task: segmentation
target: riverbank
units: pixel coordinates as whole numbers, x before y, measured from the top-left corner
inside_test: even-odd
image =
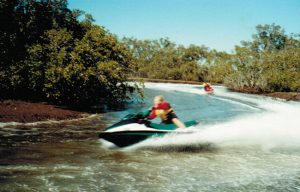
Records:
[[[270,97],[284,99],[290,101],[300,101],[300,93],[296,92],[280,92],[266,93],[262,93],[255,89],[248,88],[245,88],[241,89],[231,89],[231,91],[239,92],[244,93],[252,94],[263,95]],[[204,83],[202,82],[192,81],[174,80],[157,79],[145,78],[131,78],[128,80],[135,81],[149,82],[160,83],[171,83],[186,84],[201,85]],[[222,84],[221,84],[217,84],[219,85],[226,86]]]
[[[159,79],[143,78],[129,78],[129,81],[133,81],[146,82],[163,83],[172,83],[183,84],[187,84],[202,85],[203,83],[204,82],[192,81],[177,80],[173,80]]]
[[[276,98],[284,99],[290,101],[300,101],[300,93],[294,92],[275,92],[273,93],[267,93],[263,94],[263,95],[271,97]]]
[[[284,99],[288,101],[300,101],[300,93],[298,92],[277,92],[267,93],[259,92],[258,90],[249,88],[243,88],[241,89],[229,89],[232,91],[244,93],[251,94],[262,95],[275,98]]]
[[[61,120],[74,119],[78,118],[83,117],[85,113],[68,109],[63,108],[45,103],[36,103],[21,101],[9,100],[5,100],[7,101],[0,101],[0,122],[13,122],[28,123],[40,121],[53,120]]]
[[[63,120],[74,119],[81,118],[87,114],[82,112],[63,108],[58,106],[52,105],[45,103],[36,103],[21,101],[9,100],[4,101],[0,101],[0,122],[11,122],[28,123],[41,121],[54,120]],[[251,94],[264,95],[270,97],[284,99],[290,101],[300,101],[300,93],[294,92],[284,92],[264,93],[260,93],[254,90],[248,89],[236,89],[231,91]],[[202,82],[187,81],[171,80],[150,79],[139,79],[139,81],[151,82],[170,83],[192,84],[201,86]]]

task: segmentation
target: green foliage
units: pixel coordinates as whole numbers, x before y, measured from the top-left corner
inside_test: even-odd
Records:
[[[0,98],[12,98],[48,101],[70,106],[85,107],[97,105],[101,102],[111,106],[118,106],[136,92],[142,96],[142,91],[137,84],[132,85],[126,84],[127,76],[149,78],[194,81],[205,81],[223,83],[234,89],[250,89],[257,92],[290,91],[300,91],[300,40],[299,35],[287,35],[279,25],[260,25],[256,27],[257,33],[253,35],[252,41],[243,41],[240,46],[236,46],[233,54],[211,50],[206,47],[193,45],[187,46],[177,45],[165,37],[158,40],[139,40],[131,38],[125,38],[121,41],[101,27],[94,25],[92,16],[86,13],[82,19],[83,12],[79,10],[70,10],[67,6],[67,0],[0,0],[0,87],[1,93]]]
[[[285,34],[283,29],[278,25],[273,24],[271,25],[265,24],[267,25],[259,25],[256,27],[257,33],[253,35],[253,42],[250,43],[252,49],[256,50],[257,51],[270,51],[284,49],[287,38]]]
[[[211,50],[208,54],[206,60],[204,64],[205,69],[206,67],[206,72],[204,76],[203,80],[207,82],[222,83],[223,83],[224,78],[228,76],[231,72],[232,70],[231,63],[232,55],[229,54],[225,52],[218,52],[215,50]]]
[[[154,40],[140,40],[124,38],[123,40],[131,50],[135,61],[132,67],[133,71],[132,76],[138,77],[163,79],[182,80],[205,81],[219,83],[224,83],[231,88],[239,90],[247,89],[256,92],[295,91],[299,91],[299,85],[300,73],[299,69],[300,63],[300,44],[299,35],[286,35],[283,29],[279,25],[272,24],[270,25],[259,25],[256,27],[257,33],[253,35],[252,41],[243,41],[240,46],[236,46],[235,53],[231,54],[214,50],[210,50],[205,47],[200,47],[192,45],[188,47],[178,46],[166,39]]]
[[[126,83],[128,71],[128,66],[130,62],[130,55],[127,49],[122,44],[118,43],[117,39],[100,27],[93,26],[86,33],[82,39],[74,39],[71,33],[65,29],[57,30],[54,29],[47,32],[44,40],[45,44],[37,44],[30,47],[28,51],[29,55],[24,66],[28,72],[27,77],[28,77],[29,87],[33,92],[39,92],[45,97],[57,103],[71,105],[89,106],[97,104],[100,101],[114,105],[120,104],[129,97],[128,93],[132,93],[135,89]]]
[[[224,80],[227,85],[232,88],[237,89],[249,88],[257,92],[291,91],[300,91],[299,87],[300,71],[300,48],[299,44],[300,42],[299,38],[293,36],[289,36],[285,34],[283,29],[279,26],[274,24],[270,25],[261,25],[257,26],[257,33],[253,37],[253,41],[249,42],[243,42],[241,46],[236,46],[235,53],[232,57],[231,62],[233,69],[231,73]]]
[[[16,71],[24,62],[27,56],[27,47],[37,43],[41,43],[43,39],[42,38],[46,31],[52,29],[66,28],[66,29],[74,32],[74,36],[77,37],[84,34],[84,29],[77,20],[75,14],[67,8],[67,1],[65,0],[46,1],[46,0],[41,1],[33,0],[0,0],[0,19],[1,23],[0,28],[0,72],[1,76],[0,83],[0,88],[2,91],[2,95],[0,97],[10,97],[17,94],[21,97],[25,96],[29,94],[24,86],[25,82],[20,85],[15,84],[20,80],[21,71]],[[26,73],[26,71],[22,71],[22,72]]]
[[[207,47],[202,47],[191,45],[189,47],[177,46],[172,42],[168,39],[150,40],[138,40],[130,38],[124,38],[123,41],[131,50],[133,56],[135,60],[134,65],[130,66],[133,70],[132,76],[138,77],[149,78],[163,79],[178,80],[194,80],[196,81],[201,80],[201,76],[203,69],[201,66],[201,61],[206,58],[207,51]]]
[[[266,86],[262,87],[263,91],[271,92],[276,91],[300,91],[300,52],[299,48],[293,48],[286,48],[276,53],[270,53],[265,56],[264,68],[264,72],[263,77],[266,82]]]
[[[143,94],[137,85],[130,85],[126,83],[128,71],[132,61],[132,56],[126,46],[119,42],[115,36],[109,33],[101,27],[93,25],[93,18],[89,15],[85,15],[84,19],[80,21],[78,19],[83,12],[76,10],[72,12],[68,9],[66,0],[47,1],[21,0],[13,1],[1,1],[0,5],[3,10],[4,14],[0,15],[2,20],[16,25],[11,29],[6,29],[2,27],[0,31],[2,35],[0,42],[3,46],[0,53],[5,59],[0,62],[0,87],[2,91],[1,98],[7,97],[11,98],[13,97],[25,99],[49,101],[73,107],[89,107],[94,105],[105,104],[112,107],[120,106],[136,91],[141,95]],[[13,19],[8,20],[7,14]],[[15,57],[15,53],[20,54]]]

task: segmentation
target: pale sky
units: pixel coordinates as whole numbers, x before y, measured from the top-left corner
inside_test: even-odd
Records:
[[[103,26],[112,33],[120,37],[133,37],[139,39],[158,39],[162,37],[169,37],[171,41],[180,44],[187,45],[191,44],[207,46],[212,49],[223,50],[230,52],[241,40],[250,40],[252,35],[255,31],[255,26],[259,24],[270,24],[275,23],[282,26],[288,33],[300,33],[300,0],[69,0],[69,7],[72,9],[79,9],[91,14],[95,20],[96,24]]]

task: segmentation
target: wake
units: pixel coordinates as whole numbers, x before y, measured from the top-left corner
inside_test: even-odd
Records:
[[[200,124],[195,128],[192,129],[192,133],[188,134],[173,134],[160,138],[153,138],[140,143],[132,147],[133,148],[154,147],[171,146],[179,148],[185,146],[189,147],[194,146],[200,149],[206,146],[213,148],[220,148],[236,146],[240,147],[247,146],[258,146],[265,149],[270,149],[278,147],[300,147],[300,102],[289,102],[261,96],[252,95],[228,92],[224,87],[216,87],[216,94],[212,97],[223,99],[225,103],[227,99],[229,101],[239,102],[243,105],[247,105],[263,110],[258,113],[251,114],[247,116],[238,117],[230,121],[213,125],[206,125],[204,126]],[[186,85],[168,85],[168,90],[175,90],[187,92],[194,94],[199,94],[194,90],[196,86]],[[164,87],[164,90],[166,90],[165,84],[148,84],[147,82],[146,87],[156,89]]]

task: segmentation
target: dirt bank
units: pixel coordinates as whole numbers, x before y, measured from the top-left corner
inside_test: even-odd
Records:
[[[253,88],[249,88],[245,87],[246,88],[236,89],[231,89],[232,91],[244,93],[262,95],[268,96],[270,97],[283,99],[296,101],[300,101],[300,93],[296,92],[282,92],[266,93],[262,93],[262,92],[258,90]],[[201,85],[204,83],[202,82],[192,81],[174,80],[155,79],[145,78],[130,78],[131,81],[142,81],[147,82],[166,83],[173,83],[188,84],[192,84]],[[217,85],[221,85],[226,86],[222,84],[217,84]]]
[[[29,102],[19,101],[7,100],[9,101],[0,101],[0,122],[19,122],[24,123],[41,121],[50,120],[61,120],[79,118],[85,115],[81,112],[71,110],[62,108],[57,106],[51,105],[44,103],[33,103]]]
[[[296,101],[300,101],[300,93],[294,92],[276,92],[272,93],[265,93],[264,95],[276,98],[287,99],[285,100],[291,101],[289,100]]]
[[[230,89],[233,91],[244,93],[254,94],[261,95],[269,96],[270,97],[284,99],[290,101],[300,101],[300,93],[298,92],[278,92],[268,93],[264,93],[256,89],[252,88],[243,88],[239,89]]]

